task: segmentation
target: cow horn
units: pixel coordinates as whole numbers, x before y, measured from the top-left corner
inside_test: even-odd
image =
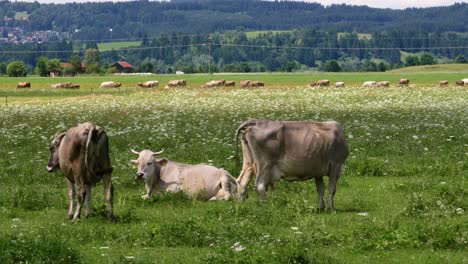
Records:
[[[158,155],[164,152],[164,149],[158,152],[153,153],[153,157],[154,156]]]
[[[133,149],[131,149],[131,152],[135,154],[139,155],[139,152]]]

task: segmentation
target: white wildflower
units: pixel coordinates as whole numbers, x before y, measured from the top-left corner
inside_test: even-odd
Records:
[[[230,247],[235,251],[238,252],[245,250],[246,248],[239,243],[241,242],[235,242],[233,246]]]
[[[368,213],[366,212],[360,212],[362,213],[357,213],[357,215],[362,216],[368,216]]]

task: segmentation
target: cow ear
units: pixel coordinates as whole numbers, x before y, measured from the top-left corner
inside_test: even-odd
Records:
[[[166,165],[168,161],[166,158],[161,158],[163,159],[155,160],[155,163],[161,166],[161,167],[166,166]]]
[[[131,160],[131,165],[132,163],[133,168],[137,168],[138,162],[137,160]]]
[[[66,134],[67,133],[59,133],[61,134],[57,134],[55,137],[55,138],[58,142],[62,142],[61,141]]]

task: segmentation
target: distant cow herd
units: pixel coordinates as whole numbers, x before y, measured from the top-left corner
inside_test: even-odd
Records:
[[[211,80],[202,85],[201,88],[230,87],[236,87],[236,81],[232,80]],[[240,88],[248,88],[261,87],[265,86],[265,82],[254,80],[242,80],[238,82]],[[362,87],[390,87],[391,83],[388,81],[366,81],[362,83]],[[51,84],[51,88],[77,89],[80,88],[80,84],[69,82],[63,82],[59,83]],[[187,87],[187,81],[183,79],[179,80],[170,80],[165,86],[166,88],[175,87]],[[152,81],[138,82],[137,86],[145,88],[152,88],[159,87],[159,81],[155,80],[150,80]],[[121,82],[107,81],[100,84],[99,88],[118,88],[122,86]],[[325,80],[320,80],[309,83],[310,87],[330,87],[330,80]],[[395,84],[398,86],[407,86],[411,83],[409,79],[401,79]],[[455,81],[453,85],[460,86],[468,85],[468,78]],[[19,82],[16,88],[31,88],[31,82]],[[438,82],[438,86],[449,86],[450,82],[447,80],[442,80]],[[345,87],[345,82],[339,81],[335,83],[335,87],[340,88]]]

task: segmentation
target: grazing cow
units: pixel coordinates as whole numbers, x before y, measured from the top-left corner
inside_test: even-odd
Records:
[[[168,82],[167,86],[170,87],[185,87],[186,85],[186,80],[172,80]]]
[[[249,80],[244,80],[239,82],[239,86],[242,88],[249,87],[250,82],[252,81]]]
[[[29,88],[31,87],[31,83],[29,82],[20,82],[17,84],[17,88]]]
[[[374,81],[367,81],[363,83],[363,86],[366,87],[373,87],[377,85],[378,84]]]
[[[180,163],[163,158],[159,159],[154,158],[162,152],[153,152],[149,150],[144,150],[140,152],[133,150],[131,151],[138,155],[138,159],[130,162],[138,169],[135,178],[145,180],[146,194],[142,196],[143,200],[149,198],[156,188],[170,192],[177,192],[181,191],[191,197],[195,197],[204,200],[226,200],[230,199],[237,189],[236,184],[236,179],[228,172],[223,169],[219,169],[209,165],[193,165]]]
[[[56,83],[51,85],[52,88],[59,88],[72,89],[76,89],[80,88],[80,85],[78,84],[74,84],[70,82],[65,82],[61,83]]]
[[[378,81],[380,82],[376,82],[376,86],[381,87],[388,87],[390,86],[390,82],[388,81]]]
[[[409,79],[400,79],[399,81],[399,85],[408,85],[410,81]]]
[[[100,88],[117,88],[121,86],[121,83],[117,82],[109,81],[105,82],[102,82],[99,87]]]
[[[113,187],[111,179],[112,168],[109,153],[108,138],[104,130],[100,127],[92,123],[88,122],[68,129],[66,132],[56,135],[50,146],[51,156],[47,168],[49,172],[54,171],[60,167],[67,180],[70,201],[67,219],[73,218],[75,220],[80,217],[83,200],[86,204],[86,218],[90,213],[91,188],[103,178],[105,194],[108,205],[108,217],[113,219]],[[77,190],[78,202],[75,213],[73,214],[75,191],[75,185]]]
[[[157,87],[158,87],[159,82],[157,81],[148,81],[144,82],[138,82],[138,86],[146,88]]]
[[[264,82],[258,81],[250,81],[248,86],[251,87],[264,87]]]
[[[329,86],[330,82],[329,80],[318,80],[318,81],[310,83],[311,88],[312,87],[316,86],[320,87],[325,86]]]
[[[225,80],[212,80],[206,83],[207,84],[202,85],[202,88],[219,87],[221,87],[225,85]]]
[[[235,85],[235,81],[226,81],[224,85],[226,87],[234,87]]]
[[[464,86],[465,82],[463,80],[459,81],[461,80],[455,82],[457,83],[454,83],[458,86]]]
[[[345,83],[343,82],[336,82],[335,85],[335,87],[345,87]]]
[[[439,86],[448,86],[449,82],[446,80],[442,80],[444,81],[439,81]]]
[[[243,166],[240,175],[237,179],[238,189],[238,198],[241,200],[245,199],[247,192],[247,185],[255,174],[255,188],[261,198],[265,198],[267,189],[281,178],[288,181],[301,181],[314,178],[319,197],[319,209],[325,209],[324,197],[324,187],[323,176],[329,176],[329,209],[334,209],[334,195],[336,191],[336,184],[344,168],[344,163],[348,156],[348,148],[341,125],[334,121],[318,122],[250,120],[241,124],[236,133],[236,157],[238,149],[238,138],[241,134],[241,140],[243,156]]]

